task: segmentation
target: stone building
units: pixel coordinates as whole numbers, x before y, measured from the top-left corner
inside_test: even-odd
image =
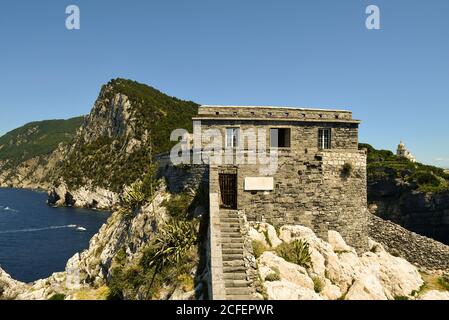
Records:
[[[232,283],[230,288],[225,288],[226,277],[236,277],[234,268],[226,271],[227,252],[235,252],[234,237],[239,235],[233,231],[234,212],[244,215],[248,221],[265,221],[274,225],[299,224],[309,227],[327,241],[327,230],[337,230],[348,243],[361,251],[367,249],[368,235],[367,225],[368,219],[366,181],[366,150],[358,150],[358,129],[360,121],[353,119],[350,111],[273,107],[214,106],[202,106],[194,120],[194,150],[201,150],[208,160],[209,165],[211,261],[213,291],[210,295],[216,299],[227,297],[222,292],[240,293]]]
[[[209,137],[203,133],[209,129],[215,129],[221,132],[221,146],[223,150],[221,160],[210,164],[210,193],[219,194],[219,207],[244,211],[249,221],[265,221],[275,224],[297,223],[310,227],[318,233],[326,235],[329,228],[339,231],[351,245],[358,247],[363,246],[366,232],[366,152],[358,149],[358,129],[360,121],[353,119],[350,111],[269,107],[201,106],[197,117],[193,119],[197,126],[201,124],[202,147],[210,143]],[[262,142],[257,135],[260,129],[265,129],[266,159],[271,151],[277,150],[277,168],[274,172],[262,173],[266,165],[261,163],[257,153],[262,151],[256,148],[256,163],[249,163],[248,158],[255,153],[249,146],[254,145],[253,136],[247,134],[252,129],[256,132],[257,146]],[[237,163],[236,157],[243,154],[245,161]],[[231,150],[233,157],[231,162],[225,149]]]
[[[407,159],[413,163],[417,162],[415,158],[410,151],[408,151],[404,143],[401,141],[397,149],[397,156],[402,158],[406,158]]]

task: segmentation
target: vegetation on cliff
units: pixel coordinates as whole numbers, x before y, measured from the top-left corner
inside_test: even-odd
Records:
[[[369,182],[399,179],[409,184],[412,189],[424,192],[444,192],[449,191],[449,175],[444,169],[419,163],[413,163],[406,159],[398,157],[388,150],[377,150],[368,144],[359,144],[360,149],[367,148],[367,177]]]
[[[11,131],[0,137],[0,160],[8,161],[12,165],[14,165],[35,157],[49,154],[55,150],[60,143],[67,143],[71,141],[75,135],[78,128],[82,125],[84,117],[78,117],[66,120],[49,120],[29,123],[21,127]]]
[[[114,79],[104,86],[91,114],[88,118],[87,126],[75,142],[74,147],[62,168],[62,177],[69,187],[74,188],[84,185],[89,184],[118,192],[126,185],[130,184],[141,177],[142,173],[147,170],[155,155],[169,151],[175,142],[170,142],[170,134],[174,129],[181,128],[192,130],[192,123],[191,119],[197,112],[198,105],[189,101],[184,101],[168,96],[149,86],[125,79]],[[119,128],[98,128],[98,132],[94,131],[96,126],[104,125],[101,116],[112,125]],[[111,120],[111,109],[115,107],[119,110],[115,118]],[[122,97],[126,97],[129,106],[121,101]]]
[[[194,195],[187,192],[176,195],[171,195],[170,200],[161,203],[166,209],[167,219],[148,243],[142,252],[141,256],[136,263],[129,264],[126,260],[126,253],[123,249],[115,255],[112,276],[107,283],[110,290],[109,299],[160,299],[173,295],[176,290],[186,294],[193,291],[197,286],[197,273],[201,266],[202,247],[205,241],[207,223],[204,219],[193,217],[194,209],[205,196],[201,187]],[[159,185],[153,172],[146,174],[144,179],[140,180],[127,189],[124,196],[124,206],[121,210],[126,219],[131,219],[135,211],[146,204],[152,202],[155,186]]]

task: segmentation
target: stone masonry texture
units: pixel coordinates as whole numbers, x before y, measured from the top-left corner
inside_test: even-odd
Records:
[[[266,165],[257,160],[251,164],[246,161],[242,164],[225,162],[225,156],[221,157],[222,163],[210,165],[209,185],[211,193],[220,193],[219,180],[219,173],[236,173],[238,186],[237,197],[238,210],[244,210],[249,221],[266,221],[274,225],[299,224],[312,228],[317,234],[324,238],[329,230],[335,230],[341,233],[347,242],[361,251],[366,250],[368,245],[368,220],[366,182],[366,152],[358,149],[358,120],[352,120],[352,113],[345,111],[277,108],[223,107],[201,107],[198,116],[194,121],[200,121],[202,133],[209,129],[217,129],[224,138],[227,127],[240,128],[241,134],[240,149],[233,154],[241,154],[247,161],[251,154],[249,146],[257,145],[255,140],[265,139],[266,146],[270,145],[269,129],[274,128],[289,128],[291,133],[290,147],[278,149],[278,166],[276,172],[264,173],[260,170]],[[274,187],[273,191],[244,191],[244,177],[260,177],[262,176],[274,177]],[[318,134],[320,128],[329,128],[331,132],[331,149],[321,150],[318,143]],[[202,134],[202,145],[214,146],[206,135]],[[242,134],[248,129],[254,130],[257,134],[248,138]],[[259,129],[264,129],[268,134],[259,136]],[[215,145],[216,149],[223,147],[225,142],[221,141],[221,145]]]

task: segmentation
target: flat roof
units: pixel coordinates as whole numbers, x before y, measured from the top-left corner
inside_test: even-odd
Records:
[[[223,121],[258,121],[281,122],[293,122],[326,123],[347,123],[360,124],[361,122],[360,120],[348,119],[313,119],[285,118],[253,118],[237,117],[239,118],[233,117],[220,117],[202,116],[192,117],[192,120]]]
[[[228,105],[201,105],[200,108],[204,107],[205,108],[237,108],[258,109],[274,109],[293,110],[306,111],[333,112],[337,112],[352,113],[352,112],[348,110],[334,109],[329,109],[302,107],[280,106],[250,106]]]

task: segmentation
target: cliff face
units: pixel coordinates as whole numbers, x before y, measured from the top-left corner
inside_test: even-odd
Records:
[[[449,245],[449,176],[444,169],[419,163],[415,163],[403,158],[395,156],[390,150],[377,150],[369,145],[363,144],[359,146],[368,150],[367,165],[367,187],[369,208],[372,213],[384,219],[390,220],[412,231],[445,243]]]
[[[180,100],[166,95],[151,87],[133,81],[122,79],[116,79],[103,86],[90,114],[84,118],[64,121],[33,123],[13,131],[0,138],[0,187],[16,187],[49,190],[49,204],[59,206],[91,207],[102,209],[114,208],[124,187],[139,179],[148,168],[156,155],[168,151],[173,144],[170,140],[170,133],[177,128],[191,129],[191,118],[196,114],[198,105],[192,102]]]
[[[193,243],[190,249],[181,253],[188,258],[173,268],[165,267],[158,272],[164,277],[161,285],[151,287],[152,293],[148,294],[149,288],[148,284],[152,279],[141,266],[143,257],[147,251],[170,226],[172,221],[176,219],[167,208],[167,201],[173,201],[177,196],[169,193],[162,181],[160,186],[149,201],[129,211],[121,209],[114,212],[108,220],[90,241],[89,248],[82,252],[75,254],[67,263],[65,271],[56,273],[48,278],[39,280],[33,283],[27,284],[13,280],[7,273],[0,269],[0,299],[37,300],[45,300],[57,295],[69,300],[90,299],[103,299],[110,298],[118,281],[121,292],[120,299],[187,299],[200,298],[203,291],[204,282],[207,277],[207,269],[200,262],[198,254],[199,250]],[[197,221],[202,219],[197,217],[182,219]],[[201,230],[197,230],[198,244],[203,244],[199,240]],[[122,273],[127,273],[127,277],[121,278]],[[184,206],[189,207],[189,200]]]
[[[407,229],[449,245],[449,192],[437,193],[425,193],[414,190],[407,184],[400,180],[389,181],[373,181],[368,184],[368,199],[370,211],[381,218],[392,221],[402,226]]]
[[[50,187],[53,179],[58,176],[55,170],[58,163],[66,157],[67,148],[64,146],[74,138],[76,131],[83,122],[83,117],[79,117],[67,120],[50,120],[30,123],[14,130],[0,137],[0,187],[16,187],[36,189],[46,189]]]

